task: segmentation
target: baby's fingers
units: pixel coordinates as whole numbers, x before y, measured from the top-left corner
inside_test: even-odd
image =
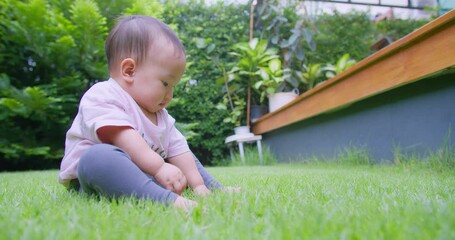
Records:
[[[184,176],[181,178],[173,184],[173,188],[174,190],[172,191],[180,195],[185,189],[187,186],[187,181],[185,177]]]
[[[195,194],[199,196],[205,196],[211,193],[209,189],[204,185],[203,185],[196,187],[194,190]]]

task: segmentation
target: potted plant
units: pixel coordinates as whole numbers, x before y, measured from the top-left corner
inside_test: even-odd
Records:
[[[254,84],[254,88],[255,88],[260,96],[260,102],[264,101],[265,97],[271,95],[275,93],[284,80],[283,71],[281,67],[282,65],[280,59],[276,58],[269,61],[267,66],[261,67],[258,71],[259,76],[260,74],[261,79]]]
[[[216,82],[223,85],[223,92],[225,93],[223,97],[223,101],[217,105],[217,109],[221,110],[225,110],[229,113],[227,117],[222,122],[234,124],[233,125],[237,127],[234,130],[238,135],[239,131],[246,131],[239,127],[243,124],[244,110],[246,105],[244,92],[246,91],[242,85],[237,83],[233,81],[233,74],[227,75],[224,66],[222,69],[223,73],[222,77]]]
[[[314,64],[310,63],[311,64],[303,64],[302,67],[304,71],[300,72],[300,71],[297,72],[300,82],[302,82],[305,86],[305,90],[309,90],[313,88],[320,83],[320,80],[323,75],[322,72],[321,64],[317,63],[318,64]]]
[[[244,98],[234,93],[237,91],[230,92],[229,88],[228,88],[222,103],[218,104],[217,108],[221,110],[228,110],[229,108],[229,113],[227,117],[223,119],[223,122],[233,124],[235,127],[234,131],[236,135],[238,135],[250,132],[249,127],[243,124],[244,123],[245,107],[246,103]],[[231,91],[233,90],[231,87]]]
[[[329,64],[328,64],[322,69],[327,72],[325,74],[327,78],[331,78],[343,72],[352,66],[356,64],[356,61],[353,59],[351,59],[349,54],[347,53],[346,53],[338,59],[335,65]]]
[[[296,71],[296,75],[299,81],[305,85],[303,90],[309,90],[324,82],[328,79],[333,77],[341,73],[357,63],[355,60],[351,59],[349,54],[345,54],[339,58],[335,64],[326,64],[323,68],[321,63],[312,64],[314,63],[304,64],[302,66],[302,71]],[[324,71],[325,73],[325,80],[324,77]]]
[[[230,54],[238,57],[239,59],[234,65],[228,73],[229,74],[224,73],[223,80],[224,84],[223,88],[225,92],[222,105],[221,103],[219,109],[226,109],[230,108],[230,112],[229,117],[225,119],[225,122],[230,122],[238,126],[243,123],[241,120],[244,115],[246,118],[246,126],[249,127],[250,123],[250,118],[252,94],[252,88],[258,81],[262,81],[270,62],[275,59],[279,61],[278,50],[273,48],[267,48],[268,44],[266,40],[260,40],[254,37],[251,41],[238,43],[233,46],[233,50]],[[243,113],[246,109],[246,114]]]
[[[290,69],[282,70],[282,64],[280,59],[273,59],[269,62],[267,67],[261,67],[259,71],[259,75],[261,76],[261,80],[256,82],[254,87],[260,95],[260,100],[262,103],[267,95],[269,102],[269,111],[272,112],[294,99],[298,96],[298,90],[296,89],[290,92],[278,92],[281,86],[285,84],[285,78],[289,76]]]

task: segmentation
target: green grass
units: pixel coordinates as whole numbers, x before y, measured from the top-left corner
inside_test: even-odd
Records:
[[[318,163],[314,164],[280,164],[272,166],[222,167],[209,168],[210,172],[227,185],[242,186],[241,193],[217,192],[204,199],[198,199],[201,206],[188,213],[146,201],[136,201],[129,199],[110,201],[67,192],[57,181],[57,171],[43,171],[8,173],[0,173],[0,239],[455,239],[455,176],[451,170],[441,171],[418,167],[363,165],[359,166]],[[192,197],[190,192],[185,192],[185,196]]]
[[[258,151],[256,147],[257,146],[245,145],[244,148],[244,154],[245,158],[246,159],[242,160],[240,155],[238,149],[235,150],[233,158],[229,157],[229,158],[224,160],[223,163],[227,164],[229,166],[248,166],[269,165],[273,165],[277,163],[276,159],[271,152],[269,147],[265,146],[262,147],[263,158],[261,162]]]

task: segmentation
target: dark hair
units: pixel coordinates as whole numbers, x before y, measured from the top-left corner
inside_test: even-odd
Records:
[[[105,51],[108,63],[109,71],[117,62],[127,58],[131,58],[135,60],[140,65],[149,55],[152,48],[159,40],[165,40],[173,45],[176,54],[179,56],[185,55],[185,49],[173,30],[166,24],[152,17],[146,16],[131,15],[120,17],[116,25],[111,31],[105,43]]]

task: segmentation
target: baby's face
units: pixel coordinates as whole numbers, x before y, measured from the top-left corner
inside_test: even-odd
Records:
[[[156,56],[152,56],[142,62],[137,68],[134,75],[134,83],[131,89],[130,93],[133,98],[146,114],[154,113],[166,107],[172,99],[173,95],[173,89],[178,83],[185,70],[186,61],[184,56],[177,57],[174,53],[174,49],[170,47],[159,48],[160,52],[158,58]]]

